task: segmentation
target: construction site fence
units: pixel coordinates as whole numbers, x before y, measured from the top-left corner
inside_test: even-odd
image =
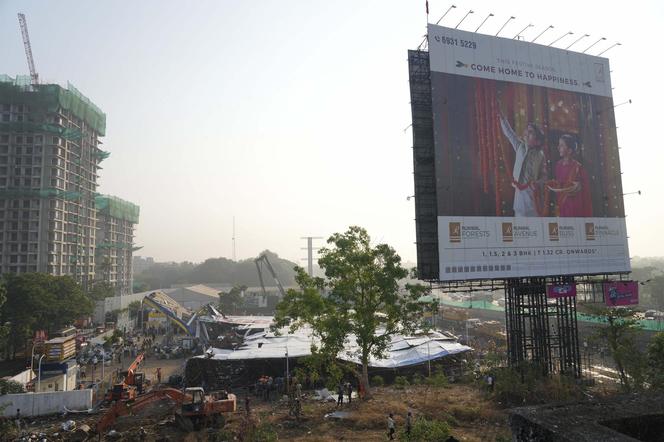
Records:
[[[0,101],[27,104],[32,109],[44,109],[50,112],[56,112],[60,110],[67,110],[83,121],[100,135],[104,137],[106,126],[106,115],[90,100],[68,82],[66,88],[56,84],[49,84],[31,85],[28,76],[17,76],[13,78],[5,74],[0,74]]]
[[[503,312],[505,308],[486,300],[464,301],[456,301],[441,299],[441,304],[452,307],[468,309],[478,309]],[[637,323],[641,329],[649,331],[664,331],[664,321],[660,320],[638,320]],[[606,324],[607,320],[605,317],[601,316],[577,312],[577,321],[588,322],[598,324]]]

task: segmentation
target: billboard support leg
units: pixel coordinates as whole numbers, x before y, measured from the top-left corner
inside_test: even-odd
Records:
[[[507,279],[505,283],[505,306],[508,362],[509,366],[519,369],[523,377],[529,365],[545,376],[555,372],[568,374],[577,378],[581,377],[581,362],[580,358],[575,297],[566,297],[548,300],[546,290],[546,277]],[[553,282],[573,282],[573,277],[554,278]]]

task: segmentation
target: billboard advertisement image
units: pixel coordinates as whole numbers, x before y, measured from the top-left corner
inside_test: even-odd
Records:
[[[429,25],[429,49],[435,156],[440,281],[555,275],[617,273],[630,271],[618,148],[608,59],[511,39],[501,38]]]
[[[610,282],[604,283],[604,290],[605,302],[607,306],[622,306],[638,304],[638,283],[634,281],[620,281],[616,282]]]
[[[558,284],[552,284],[547,286],[547,297],[553,299],[557,298],[570,297],[576,297],[576,284],[572,283],[560,283]]]

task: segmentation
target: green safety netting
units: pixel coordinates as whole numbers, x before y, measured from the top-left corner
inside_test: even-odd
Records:
[[[68,110],[85,122],[103,137],[105,135],[106,123],[106,116],[98,107],[82,94],[68,81],[66,89],[56,84],[47,84],[30,86],[29,81],[26,83],[24,75],[13,78],[3,74],[0,77],[0,102],[8,102],[26,104],[31,107],[31,112],[38,112],[43,109],[49,112],[54,112],[60,109]]]
[[[100,159],[100,161],[102,161],[108,158],[111,154],[110,152],[98,149],[98,150],[92,153],[92,155]]]
[[[138,205],[132,203],[110,195],[104,195],[98,194],[95,198],[95,205],[98,211],[104,214],[117,218],[132,222],[133,223],[138,223],[140,209]]]
[[[101,243],[96,244],[97,249],[129,249],[134,247],[133,244],[129,243],[109,242],[103,242]]]
[[[56,197],[68,200],[80,199],[82,196],[81,192],[73,191],[65,191],[53,188],[35,189],[21,189],[23,188],[16,189],[9,188],[5,189],[0,189],[0,198],[6,198],[10,199],[17,198],[43,198]]]
[[[80,130],[77,129],[65,128],[52,124],[29,122],[2,122],[0,125],[0,131],[5,132],[14,132],[18,133],[27,132],[35,133],[40,132],[46,132],[56,134],[69,140],[78,141],[82,138],[82,134]]]

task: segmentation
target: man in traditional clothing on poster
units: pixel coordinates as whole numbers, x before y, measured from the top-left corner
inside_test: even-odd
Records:
[[[512,185],[515,190],[513,208],[515,217],[532,217],[545,216],[540,211],[544,211],[545,205],[542,200],[543,190],[543,185],[546,180],[546,158],[542,148],[544,141],[544,135],[538,126],[532,122],[528,124],[523,139],[519,138],[505,117],[501,112],[500,117],[501,129],[515,151],[514,167],[512,173]]]

